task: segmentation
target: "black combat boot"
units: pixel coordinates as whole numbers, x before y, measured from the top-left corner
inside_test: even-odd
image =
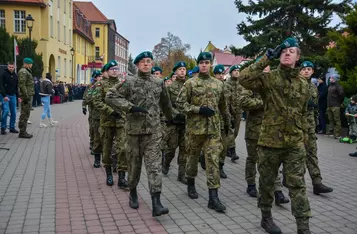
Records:
[[[224,163],[220,163],[219,166],[220,174],[220,178],[225,179],[227,178],[227,176],[223,169]]]
[[[164,162],[162,166],[162,173],[165,175],[167,175],[169,171],[169,166],[167,166],[165,162]]]
[[[134,209],[138,209],[139,207],[138,197],[136,188],[132,189],[130,189],[129,200],[129,206]]]
[[[233,147],[229,149],[231,153],[231,161],[234,162],[239,159],[239,157],[236,153],[236,149],[237,148]]]
[[[282,233],[280,228],[276,225],[272,217],[271,211],[267,212],[263,212],[262,210],[262,215],[261,226],[267,233],[272,234],[280,234]]]
[[[24,138],[29,139],[33,137],[33,135],[26,132],[20,132],[19,134],[19,138]]]
[[[154,217],[164,215],[164,214],[168,214],[169,212],[168,208],[162,206],[160,199],[161,192],[157,192],[152,194],[152,216]]]
[[[195,187],[195,179],[193,178],[187,178],[187,186],[188,184],[187,188],[188,196],[192,199],[196,199],[198,198],[198,194]]]
[[[226,157],[232,158],[230,157],[232,157],[230,148],[228,148],[226,153]]]
[[[94,162],[93,167],[96,168],[100,168],[101,164],[100,163],[100,154],[94,154]]]
[[[212,209],[219,212],[222,212],[226,210],[226,208],[220,201],[218,195],[218,189],[209,189],[209,197],[208,208]]]
[[[314,184],[313,187],[313,193],[316,195],[318,195],[322,193],[329,193],[333,191],[333,189],[324,185],[325,184],[319,183],[321,184]]]
[[[184,166],[179,166],[178,172],[178,176],[177,180],[182,183],[186,185],[187,185],[187,180],[185,176],[185,170]]]
[[[296,219],[298,234],[311,234],[311,232],[309,226],[309,219],[307,218],[298,218]]]
[[[122,189],[128,189],[128,183],[126,179],[125,178],[125,172],[123,171],[119,171],[118,174],[118,187]]]
[[[250,197],[258,198],[257,197],[257,191],[255,183],[254,185],[248,185],[246,192],[247,192]]]
[[[357,157],[357,152],[353,152],[355,153],[350,153],[349,156],[353,157]]]
[[[282,205],[280,204],[285,204],[290,202],[290,200],[286,197],[284,195],[282,191],[276,191],[274,192],[275,198],[275,204],[278,206]]]
[[[200,154],[199,161],[203,170],[206,170],[205,157],[202,151]]]
[[[107,166],[105,167],[106,171],[106,176],[107,174],[106,182],[107,186],[113,186],[114,182],[113,179],[112,168],[111,166]]]

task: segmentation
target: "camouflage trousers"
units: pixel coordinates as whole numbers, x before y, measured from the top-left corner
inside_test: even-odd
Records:
[[[256,170],[258,159],[257,144],[258,140],[249,139],[245,139],[246,141],[246,146],[248,155],[246,159],[245,172],[245,179],[248,185],[254,185],[256,184],[256,180],[257,168]],[[279,172],[278,175],[275,181],[274,187],[274,191],[282,191],[282,187],[283,187],[281,182],[282,178]]]
[[[222,150],[219,156],[219,162],[220,164],[224,164],[227,153],[228,143],[229,145],[231,141],[231,137],[233,136],[233,131],[229,131],[227,135],[224,129],[221,130],[222,146]]]
[[[340,136],[341,132],[341,126],[340,111],[340,107],[328,107],[327,110],[329,125],[329,129],[328,133],[332,134],[336,137]]]
[[[21,113],[19,119],[18,128],[19,126],[20,133],[26,133],[27,129],[27,123],[29,119],[32,106],[32,102],[28,101],[22,101],[21,104]]]
[[[118,164],[117,165],[118,171],[127,171],[128,165],[127,161],[126,146],[126,133],[124,128],[114,127],[102,127],[101,130],[102,141],[103,147],[103,157],[102,161],[105,167],[111,167],[112,165],[112,152],[113,144],[114,140],[116,142],[116,146],[117,160]]]
[[[228,141],[230,142],[226,143],[229,145],[226,147],[230,148],[234,148],[236,147],[235,140],[238,135],[240,127],[242,113],[237,113],[239,114],[234,115],[232,121],[234,121],[234,126],[233,133],[232,133],[227,137],[229,138]]]
[[[92,148],[92,153],[97,154],[101,154],[102,152],[103,147],[102,146],[102,141],[100,131],[100,119],[96,119],[92,118],[91,121],[90,127],[92,132],[92,141],[93,139]]]
[[[215,135],[195,135],[187,134],[186,148],[187,152],[186,177],[187,178],[196,178],[198,171],[198,162],[201,150],[203,151],[205,159],[206,167],[206,171],[207,185],[209,189],[216,189],[220,187],[220,181],[219,160],[219,156],[223,148],[220,134]]]
[[[90,111],[88,117],[89,130],[90,146],[92,149],[93,147],[94,136],[93,132],[92,119],[92,115],[91,117]]]
[[[145,164],[148,180],[149,189],[151,194],[161,192],[162,188],[162,164],[161,147],[162,136],[161,131],[155,132],[157,133],[146,135],[127,135],[128,151],[128,180],[129,188],[132,189],[136,188],[140,180],[143,158]]]
[[[321,184],[322,179],[321,174],[318,163],[317,152],[317,145],[315,132],[311,133],[309,133],[308,139],[305,146],[307,155],[307,160],[306,164],[311,178],[312,180],[312,184]]]
[[[266,212],[271,211],[272,205],[274,198],[273,194],[274,190],[274,184],[279,171],[280,165],[283,164],[283,175],[285,180],[286,186],[289,190],[289,195],[291,198],[291,206],[292,214],[297,218],[307,218],[311,216],[311,212],[309,202],[306,193],[306,186],[304,178],[306,167],[306,151],[303,143],[298,143],[294,148],[274,148],[258,146],[258,169],[260,174],[259,183],[259,189],[258,206],[261,210]]]
[[[170,126],[166,126],[166,130],[164,138],[165,143],[166,147],[165,152],[165,157],[164,162],[166,166],[170,166],[171,161],[172,161],[175,156],[176,149],[179,148],[179,152],[177,160],[177,163],[179,167],[179,172],[183,173],[185,172],[186,162],[186,156],[185,149],[186,151],[185,142],[185,126],[183,125],[168,125]]]

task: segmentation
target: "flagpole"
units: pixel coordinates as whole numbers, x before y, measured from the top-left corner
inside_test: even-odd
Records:
[[[17,58],[16,60],[17,52],[17,48],[16,50],[17,44],[15,37],[14,40],[14,61],[15,73],[17,73]]]

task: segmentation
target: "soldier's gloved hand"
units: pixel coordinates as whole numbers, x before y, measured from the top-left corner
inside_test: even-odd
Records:
[[[135,106],[130,109],[130,113],[143,113],[147,114],[149,112],[145,109],[140,107]]]
[[[114,111],[109,115],[117,119],[121,119],[122,117],[118,112]]]
[[[86,108],[82,108],[82,112],[85,116],[87,113],[87,109]]]
[[[181,114],[177,114],[174,119],[174,121],[180,123],[184,123],[185,121],[185,115]]]
[[[202,106],[204,107],[200,107],[199,114],[204,116],[206,117],[210,117],[214,115],[215,113],[215,111],[208,107]]]
[[[269,48],[266,53],[266,55],[269,59],[270,60],[274,59],[280,56],[281,52],[281,47],[280,45],[278,46],[274,49]]]

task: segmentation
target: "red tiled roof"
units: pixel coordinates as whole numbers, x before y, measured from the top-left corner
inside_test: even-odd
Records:
[[[230,66],[234,65],[239,64],[243,61],[250,60],[241,56],[236,56],[232,54],[220,52],[214,52],[214,54],[217,64],[221,64],[225,66]]]
[[[89,20],[89,21],[99,23],[108,23],[108,20],[106,16],[91,2],[81,2],[75,1],[74,0],[73,5],[76,5],[81,11]]]
[[[87,30],[86,31],[85,24],[87,23],[85,19],[87,16],[81,12],[81,11],[74,3],[73,6],[73,31],[79,34],[83,37],[85,38],[93,44],[94,44],[94,41],[92,35],[90,22],[89,25],[87,26]]]
[[[16,4],[31,5],[37,5],[42,7],[46,7],[46,5],[44,1],[45,0],[0,0],[0,3],[12,4]]]

